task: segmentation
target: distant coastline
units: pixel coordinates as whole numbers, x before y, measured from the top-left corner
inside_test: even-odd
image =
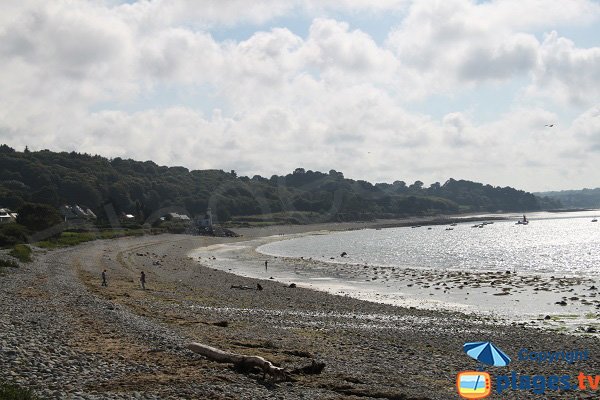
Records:
[[[595,208],[572,208],[567,209],[561,209],[545,210],[548,212],[559,213],[578,212],[582,212],[593,211],[598,210]]]

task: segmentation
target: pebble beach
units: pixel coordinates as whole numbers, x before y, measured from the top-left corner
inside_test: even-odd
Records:
[[[5,270],[0,277],[0,379],[33,389],[42,398],[103,399],[456,399],[456,373],[477,368],[477,363],[462,352],[464,342],[490,341],[515,356],[509,370],[520,374],[577,375],[582,370],[597,374],[600,369],[600,338],[596,332],[565,332],[546,329],[539,324],[520,323],[457,311],[424,309],[366,301],[267,279],[244,277],[213,267],[187,255],[197,248],[248,241],[275,234],[289,234],[312,230],[356,228],[359,224],[241,229],[239,238],[222,238],[163,235],[90,242],[75,247],[49,251],[36,250],[34,262]],[[295,375],[291,381],[275,382],[256,371],[237,371],[228,364],[215,363],[187,350],[186,343],[198,342],[236,353],[260,356],[290,370],[318,361],[327,365],[320,375]],[[527,346],[541,351],[586,349],[590,356],[584,363],[545,363],[517,360],[516,353]],[[502,393],[501,398],[565,398],[566,393],[554,392],[538,395],[513,390]],[[577,398],[597,398],[597,392],[577,392]],[[101,287],[100,273],[107,269],[108,287]],[[139,272],[146,272],[146,290],[140,289]],[[490,373],[503,372],[490,367]]]

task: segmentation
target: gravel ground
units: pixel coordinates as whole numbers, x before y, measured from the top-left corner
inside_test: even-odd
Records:
[[[300,288],[290,288],[273,281],[258,281],[207,268],[187,258],[186,253],[195,247],[245,239],[202,238],[179,235],[162,235],[93,242],[71,248],[37,253],[34,262],[0,274],[0,378],[32,388],[43,398],[104,399],[166,399],[170,398],[203,399],[370,399],[458,399],[454,385],[457,371],[476,369],[477,363],[462,353],[462,343],[489,339],[513,356],[510,368],[489,370],[493,374],[506,373],[556,375],[598,374],[600,370],[600,341],[597,334],[573,336],[455,313],[408,309],[361,301]],[[313,359],[327,363],[321,375],[297,375],[294,382],[274,382],[262,379],[262,373],[235,371],[230,365],[211,362],[185,349],[185,343],[196,341],[238,353],[261,356],[290,369],[310,364]],[[515,360],[518,350],[525,347],[538,351],[587,349],[590,357],[586,362],[543,364]],[[573,398],[573,393],[546,392],[543,397],[527,392],[508,390],[500,396],[494,394],[489,398]],[[137,280],[141,270],[146,272],[148,290],[142,291]],[[246,238],[269,234],[266,230],[244,230]],[[107,268],[109,287],[100,287],[100,272]],[[596,391],[577,392],[577,398],[599,398]],[[259,282],[263,291],[231,289],[232,285],[255,287]]]

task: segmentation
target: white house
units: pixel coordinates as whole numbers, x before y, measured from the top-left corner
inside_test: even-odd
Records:
[[[169,216],[171,220],[188,221],[191,219],[186,215],[173,212],[172,213],[168,213],[168,217]]]
[[[18,214],[11,211],[10,209],[6,208],[0,208],[0,224],[11,223],[17,222],[16,221],[16,217],[17,219]]]
[[[88,208],[84,209],[78,205],[68,206],[70,205],[62,205],[59,210],[64,219],[65,222],[69,220],[94,220],[98,217]]]

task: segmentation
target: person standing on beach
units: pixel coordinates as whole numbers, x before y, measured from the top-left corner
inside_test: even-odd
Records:
[[[268,262],[266,259],[264,263],[265,267],[265,271],[267,271],[268,263]]]
[[[107,273],[106,268],[104,271],[103,269],[102,276],[102,282],[101,286],[107,287],[107,280],[106,271]]]
[[[140,280],[141,285],[143,290],[145,290],[145,284],[146,280],[144,271],[141,271]]]

